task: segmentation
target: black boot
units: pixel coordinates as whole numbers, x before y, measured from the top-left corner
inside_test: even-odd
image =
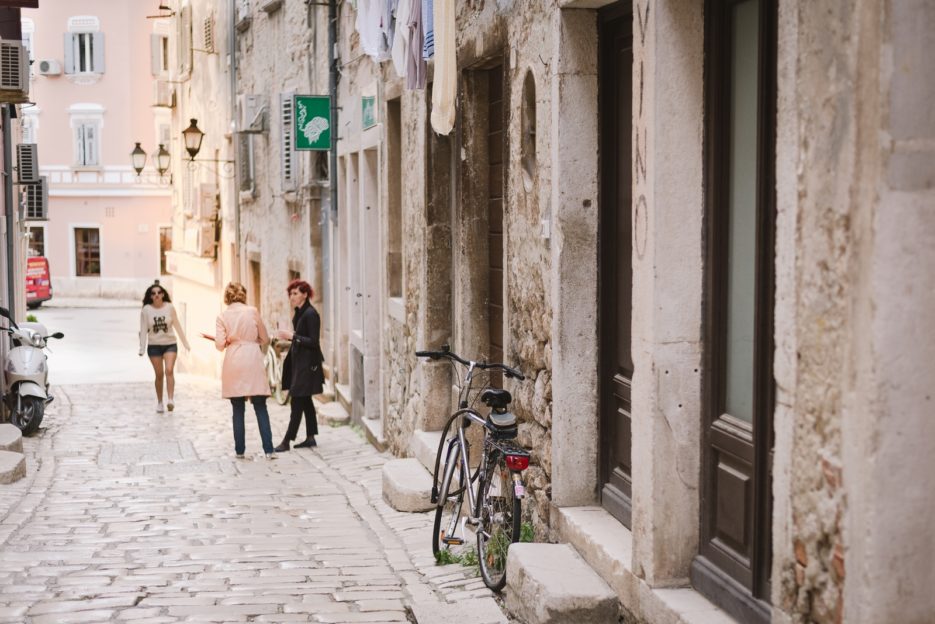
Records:
[[[290,450],[290,441],[285,438],[279,446],[275,447],[274,451],[279,453],[286,452]]]

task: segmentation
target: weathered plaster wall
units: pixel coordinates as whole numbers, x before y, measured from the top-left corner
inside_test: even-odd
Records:
[[[292,91],[301,94],[327,92],[327,10],[315,6],[310,10],[302,3],[286,2],[270,14],[253,7],[250,27],[237,34],[238,58],[238,93],[243,94],[261,94],[267,106],[266,132],[252,135],[255,167],[254,193],[241,193],[241,230],[248,261],[258,253],[261,265],[261,311],[270,327],[291,324],[291,312],[284,290],[292,270],[311,283],[316,292],[316,302],[321,300],[320,196],[329,192],[318,185],[313,167],[315,156],[308,152],[292,152],[296,182],[293,188],[285,187],[281,180],[282,125],[280,95]],[[249,265],[244,264],[246,271],[242,281],[248,281]]]

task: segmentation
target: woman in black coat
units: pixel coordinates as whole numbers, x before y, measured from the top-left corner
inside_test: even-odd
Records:
[[[290,443],[296,439],[303,412],[306,420],[306,438],[302,443],[296,444],[295,448],[313,447],[317,445],[315,437],[318,433],[317,418],[312,396],[323,392],[324,376],[322,367],[323,356],[320,346],[320,318],[318,313],[310,303],[313,291],[310,285],[302,280],[294,280],[289,285],[287,290],[294,313],[292,320],[294,331],[280,330],[276,334],[282,340],[291,340],[291,345],[283,366],[282,387],[289,390],[291,402],[290,422],[282,443],[276,448],[276,452],[284,452],[290,450]]]

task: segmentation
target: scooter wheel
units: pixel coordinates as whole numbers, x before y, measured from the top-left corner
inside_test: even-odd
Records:
[[[23,435],[31,435],[37,431],[42,420],[44,413],[45,402],[41,398],[32,396],[25,396],[20,398],[20,411],[12,410],[11,422],[20,429]]]

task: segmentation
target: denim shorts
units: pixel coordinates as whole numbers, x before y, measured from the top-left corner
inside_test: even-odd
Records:
[[[178,349],[177,344],[172,344],[168,345],[147,345],[147,353],[149,357],[161,357],[168,353],[177,353]]]

